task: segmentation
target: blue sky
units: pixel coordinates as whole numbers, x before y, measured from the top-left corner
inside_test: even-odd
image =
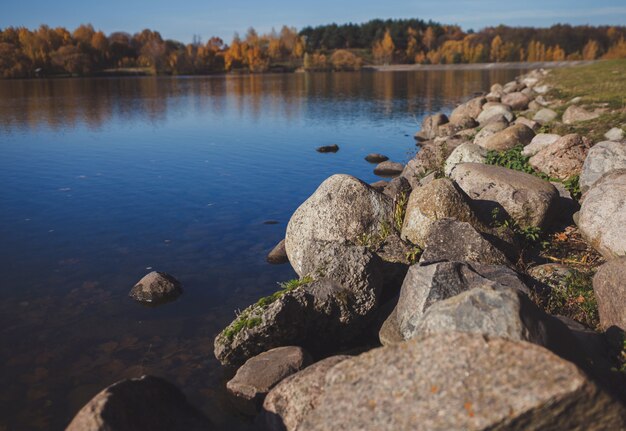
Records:
[[[90,23],[107,34],[114,31],[136,32],[144,28],[159,30],[163,37],[190,42],[194,34],[199,34],[205,41],[214,34],[229,41],[236,30],[243,34],[250,25],[262,32],[268,31],[274,26],[277,30],[284,24],[301,28],[306,25],[352,22],[363,22],[373,18],[404,18],[413,17],[460,25],[465,29],[479,29],[486,26],[501,24],[514,25],[549,26],[555,23],[626,25],[626,0],[554,0],[526,0],[521,2],[496,0],[380,0],[376,1],[350,0],[311,0],[304,2],[281,0],[232,0],[228,1],[200,0],[175,1],[171,0],[108,0],[93,2],[82,0],[46,0],[18,1],[6,0],[0,15],[0,28],[10,26],[24,26],[32,28],[44,23],[53,27],[64,26],[72,29],[82,23]]]

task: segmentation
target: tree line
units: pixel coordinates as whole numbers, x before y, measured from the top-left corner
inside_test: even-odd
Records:
[[[104,73],[205,74],[235,71],[254,72],[304,70],[357,70],[364,64],[443,64],[518,61],[554,61],[607,58],[626,58],[626,26],[583,26],[555,25],[549,28],[513,27],[502,26],[486,28],[478,32],[464,31],[458,26],[413,19],[374,20],[361,24],[335,24],[297,29],[285,26],[278,32],[259,34],[251,27],[243,37],[235,34],[229,45],[216,36],[203,43],[196,35],[189,44],[162,38],[159,32],[147,29],[135,34],[116,32],[107,35],[90,25],[81,25],[72,32],[62,27],[53,28],[43,25],[36,29],[9,27],[0,30],[0,76],[6,78],[45,76],[64,74],[85,75]]]

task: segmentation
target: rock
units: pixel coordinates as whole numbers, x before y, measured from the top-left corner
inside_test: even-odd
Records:
[[[152,271],[141,279],[130,291],[129,296],[139,302],[154,304],[169,302],[174,300],[182,294],[182,288],[180,282],[172,276],[163,272]]]
[[[522,227],[547,225],[553,213],[553,209],[558,197],[558,192],[550,183],[532,175],[497,166],[474,163],[458,164],[452,172],[451,177],[470,197],[485,218],[489,217],[495,209],[502,210]]]
[[[577,104],[581,102],[582,101],[582,97],[578,96],[573,98],[567,103],[573,104]]]
[[[384,194],[390,197],[395,203],[399,198],[403,193],[406,200],[410,194],[412,189],[410,184],[406,178],[402,177],[396,177],[390,181],[384,191]]]
[[[452,123],[457,123],[466,121],[466,118],[471,118],[476,119],[482,110],[482,106],[486,103],[486,99],[483,97],[476,97],[456,107],[452,112],[448,120]]]
[[[466,221],[476,226],[481,225],[469,205],[469,199],[450,179],[443,178],[435,180],[423,187],[414,189],[409,197],[404,220],[401,231],[401,238],[418,245],[423,248],[431,227],[436,220],[443,218],[451,218],[461,221]]]
[[[326,376],[326,385],[316,407],[305,418],[300,429],[313,431],[337,429],[346,430],[507,430],[575,429],[596,430],[620,429],[626,426],[624,407],[589,379],[580,369],[539,346],[530,343],[459,333],[426,336],[396,345],[379,348],[342,362],[331,369]]]
[[[366,327],[374,317],[386,273],[381,259],[364,247],[334,242],[310,242],[307,258],[299,269],[304,274],[311,274],[297,285],[260,300],[246,309],[223,331],[215,339],[215,356],[224,365],[239,365],[251,357],[273,348],[288,345],[300,345],[315,356],[331,353],[365,342]]]
[[[583,193],[587,192],[589,188],[605,174],[618,169],[626,169],[626,142],[604,141],[593,146],[589,151],[583,165],[579,182],[580,188]]]
[[[453,136],[465,130],[474,128],[478,126],[478,124],[473,118],[469,117],[464,117],[459,119],[457,123],[447,123],[442,125],[437,128],[435,135],[437,137],[446,137]]]
[[[389,161],[385,161],[380,163],[375,167],[374,172],[375,175],[384,176],[396,176],[401,174],[404,168],[404,165],[400,163]]]
[[[475,263],[471,264],[459,262],[441,262],[431,263],[425,262],[410,267],[401,288],[400,295],[395,311],[395,316],[400,334],[404,340],[412,338],[417,334],[416,329],[427,309],[437,302],[454,296],[474,288],[495,285],[500,288],[511,288],[520,290],[527,294],[528,289],[512,269],[499,265],[486,265]]]
[[[530,143],[524,147],[521,154],[526,157],[530,157],[557,141],[561,136],[557,134],[538,133],[540,134],[535,135]]]
[[[288,259],[285,246],[285,241],[283,238],[270,252],[266,258],[267,262],[271,264],[281,264],[288,263]]]
[[[525,85],[521,83],[519,83],[515,81],[513,81],[506,83],[503,87],[503,91],[505,94],[509,94],[522,91],[525,87]]]
[[[528,126],[521,124],[515,124],[489,137],[481,146],[489,150],[501,151],[505,151],[520,145],[526,145],[530,143],[535,134]]]
[[[506,94],[501,98],[501,102],[510,106],[513,110],[518,111],[526,110],[530,101],[529,97],[524,94],[520,92],[515,92]]]
[[[381,154],[375,153],[370,153],[372,154],[368,154],[365,158],[365,160],[371,163],[380,163],[388,160],[390,159],[386,156]]]
[[[412,188],[414,189],[420,186],[420,179],[432,172],[439,170],[453,151],[466,140],[446,139],[438,141],[430,141],[422,147],[415,157],[408,162],[401,175],[408,180]]]
[[[540,105],[544,107],[548,106],[549,104],[549,103],[545,98],[544,96],[540,95],[536,97],[534,101],[538,103]]]
[[[503,90],[503,86],[500,84],[499,83],[495,83],[490,87],[490,91],[493,92],[502,92]]]
[[[560,350],[559,345],[561,341],[559,337],[563,331],[567,331],[563,324],[542,311],[521,291],[511,288],[504,288],[495,284],[485,284],[444,300],[437,302],[430,306],[416,326],[415,334],[419,335],[442,334],[454,332],[460,332],[491,337],[499,337],[517,341],[527,341],[553,350]]]
[[[317,406],[317,402],[324,389],[326,375],[331,368],[350,357],[345,355],[337,355],[322,360],[286,378],[269,392],[263,405],[263,421],[269,431],[293,431],[297,429],[307,414]]]
[[[559,196],[555,208],[555,214],[556,212],[555,220],[567,226],[573,224],[573,216],[580,208],[578,203],[572,196],[569,190],[561,182],[551,181],[551,184],[555,187],[559,194]]]
[[[535,101],[537,100],[533,100],[529,102],[528,106],[528,110],[535,113],[541,109],[542,109],[542,105],[537,102]]]
[[[485,97],[488,102],[499,102],[501,101],[501,97],[505,94],[501,91],[493,92],[494,91],[490,92],[485,96]]]
[[[573,274],[572,270],[568,267],[562,264],[556,263],[548,263],[546,264],[538,265],[533,267],[528,270],[528,274],[533,278],[543,285],[547,285],[551,288],[562,287],[564,280],[572,274]]]
[[[526,96],[532,101],[536,95],[536,93],[530,88],[524,88],[521,92],[522,94]]]
[[[370,187],[383,194],[386,188],[389,184],[389,182],[384,180],[382,180],[370,184]]]
[[[601,326],[606,329],[615,326],[626,332],[626,257],[621,257],[610,261],[600,266],[593,279],[593,286],[595,295],[597,300]]]
[[[623,139],[624,139],[624,130],[621,128],[614,127],[605,133],[604,137],[610,141],[619,141]]]
[[[491,120],[500,116],[504,116],[508,122],[512,122],[515,117],[511,111],[509,105],[500,104],[490,105],[487,108],[483,105],[483,110],[476,119],[482,125],[487,124]]]
[[[304,262],[312,258],[307,253],[310,243],[320,241],[354,242],[363,235],[374,235],[380,232],[386,222],[391,224],[393,209],[393,203],[391,199],[359,180],[351,176],[340,174],[329,177],[318,188],[293,214],[287,226],[285,242],[287,254],[291,265],[298,274],[303,274],[302,269]]]
[[[334,144],[333,145],[321,146],[316,149],[317,152],[324,153],[334,153],[338,151],[339,149],[338,145]]]
[[[550,177],[565,180],[580,174],[588,151],[591,146],[591,141],[577,134],[569,134],[560,138],[555,142],[542,149],[529,159],[529,164],[535,169],[544,173]]]
[[[448,123],[449,121],[446,115],[439,113],[440,114],[435,114],[425,117],[422,122],[422,126],[420,132],[423,137],[427,139],[431,139],[435,137],[437,130],[440,125]]]
[[[510,265],[510,263],[504,254],[488,241],[469,223],[448,218],[444,218],[435,221],[431,226],[427,237],[425,241],[425,247],[422,255],[420,261],[440,261],[444,260],[453,261],[468,261],[486,264],[506,265]]]
[[[188,403],[184,394],[172,384],[158,377],[145,375],[139,378],[123,380],[108,387],[92,398],[76,415],[66,429],[66,431],[106,431],[111,430],[130,431],[155,430],[153,431],[179,430],[202,431],[214,429],[209,420],[204,416],[198,410]]]
[[[382,345],[389,345],[399,343],[405,341],[400,331],[398,324],[396,312],[395,307],[393,310],[384,322],[379,331],[379,340]]]
[[[312,363],[310,355],[299,346],[286,346],[272,349],[249,359],[237,370],[236,374],[226,385],[228,392],[235,398],[237,406],[244,414],[255,415],[262,405],[266,395],[277,384],[287,377],[299,371]]]
[[[457,147],[450,155],[447,159],[444,166],[444,172],[446,176],[450,176],[451,172],[457,164],[470,162],[481,163],[485,163],[487,153],[486,149],[478,145],[471,143],[464,143]]]
[[[473,143],[482,147],[488,138],[501,131],[507,128],[509,124],[503,116],[499,121],[495,119],[486,124],[474,137]]]
[[[524,117],[518,117],[514,122],[514,124],[521,124],[525,125],[535,132],[540,129],[540,124],[533,120],[528,119]]]
[[[552,88],[552,87],[546,84],[541,84],[543,85],[540,85],[533,87],[533,90],[537,93],[541,95],[548,93]]]
[[[563,114],[562,118],[563,124],[571,124],[582,121],[587,121],[598,118],[604,110],[597,109],[592,112],[588,111],[580,106],[572,105],[567,108]]]
[[[618,169],[605,175],[592,186],[587,192],[582,203],[578,219],[578,226],[584,238],[607,259],[611,259],[626,255],[626,169]]]
[[[536,112],[532,119],[542,125],[548,124],[556,119],[558,115],[554,110],[548,108],[544,108]]]

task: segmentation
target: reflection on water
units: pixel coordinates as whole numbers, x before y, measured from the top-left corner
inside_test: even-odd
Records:
[[[370,152],[382,152],[404,163],[416,150],[411,136],[425,113],[450,110],[456,102],[495,83],[508,81],[520,70],[304,74],[226,77],[85,79],[0,82],[0,239],[0,267],[4,282],[0,285],[0,429],[62,429],[78,409],[100,389],[122,378],[152,373],[173,381],[223,429],[248,429],[250,424],[231,410],[223,392],[225,373],[212,355],[213,337],[242,307],[276,289],[276,283],[295,276],[288,266],[269,266],[263,257],[282,237],[291,212],[329,175],[343,171],[371,182],[377,180],[363,157]],[[186,293],[176,302],[157,308],[144,308],[126,297],[131,286],[152,268],[172,273],[182,281]],[[313,148],[334,142],[341,147],[337,154],[317,154]],[[278,220],[280,224],[263,224],[267,219]]]

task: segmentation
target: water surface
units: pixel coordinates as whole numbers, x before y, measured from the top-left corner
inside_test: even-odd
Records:
[[[369,182],[378,180],[363,157],[370,152],[382,152],[395,161],[406,162],[416,151],[412,136],[424,115],[439,111],[448,112],[459,102],[497,82],[507,82],[521,70],[449,71],[427,72],[388,72],[176,78],[137,78],[0,81],[0,347],[0,430],[62,429],[82,405],[104,387],[120,379],[149,373],[162,376],[177,384],[220,428],[249,430],[251,424],[232,410],[224,394],[224,381],[228,376],[213,357],[213,338],[242,308],[277,289],[276,283],[295,277],[288,265],[272,266],[265,263],[265,254],[282,238],[291,213],[332,173],[349,173]],[[126,296],[134,283],[152,269],[170,272],[182,282],[186,293],[177,301],[157,308],[145,308]],[[338,144],[341,150],[335,154],[315,153],[316,146]]]

